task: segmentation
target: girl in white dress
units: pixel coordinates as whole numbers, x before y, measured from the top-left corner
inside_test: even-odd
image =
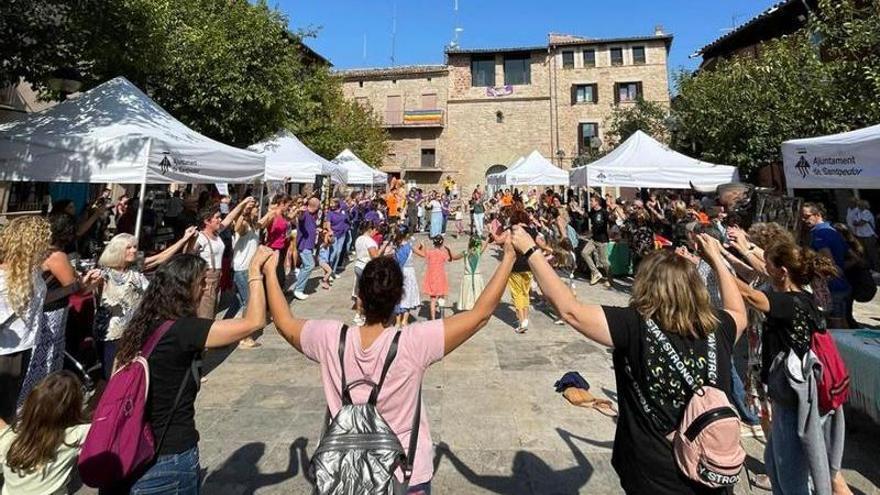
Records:
[[[395,309],[396,323],[398,326],[407,325],[409,321],[411,311],[420,307],[422,302],[420,296],[419,286],[413,262],[413,254],[417,252],[424,257],[424,253],[420,246],[413,246],[410,240],[410,234],[406,228],[402,227],[395,239],[395,258],[403,273],[403,294],[401,300]]]

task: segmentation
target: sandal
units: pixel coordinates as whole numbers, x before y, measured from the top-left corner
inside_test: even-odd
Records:
[[[244,339],[239,342],[238,347],[242,349],[252,349],[257,348],[262,346],[262,344],[252,339]]]
[[[321,283],[321,287],[326,290],[329,290],[330,288],[330,284],[326,281],[322,280]]]

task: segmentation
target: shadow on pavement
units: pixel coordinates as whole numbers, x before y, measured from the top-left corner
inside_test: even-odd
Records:
[[[258,467],[259,462],[266,452],[266,444],[256,442],[245,444],[229,456],[229,458],[206,478],[203,486],[205,493],[219,493],[220,487],[236,486],[236,493],[253,494],[259,489],[280,484],[297,476],[300,471],[300,466],[304,466],[302,470],[307,475],[309,461],[305,450],[307,443],[307,439],[300,437],[289,446],[289,457],[287,467],[275,473],[261,473]]]
[[[579,440],[593,445],[611,448],[614,442],[598,442],[574,435],[557,427],[557,432],[568,447],[577,462],[577,466],[561,470],[555,470],[542,459],[533,453],[522,450],[516,452],[514,457],[511,476],[491,475],[481,475],[465,464],[444,442],[437,446],[434,462],[435,471],[444,457],[448,459],[454,468],[472,485],[494,493],[508,495],[518,495],[526,493],[578,493],[584,488],[592,477],[594,469],[582,451],[575,445],[574,440]]]

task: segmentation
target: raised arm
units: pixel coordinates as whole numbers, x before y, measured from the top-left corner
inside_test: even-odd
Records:
[[[280,206],[278,205],[270,205],[263,217],[258,220],[258,224],[260,229],[264,229],[269,227],[275,217],[281,213]]]
[[[94,207],[91,214],[83,221],[78,225],[76,233],[77,238],[81,237],[87,233],[88,231],[106,210],[106,206],[102,203],[97,203]]]
[[[508,238],[505,244],[505,252],[500,264],[478,298],[471,310],[462,312],[443,320],[445,332],[444,354],[448,355],[471,337],[479,330],[487,324],[499,302],[502,296],[515,259],[515,252]]]
[[[191,239],[199,233],[195,226],[190,226],[185,231],[184,235],[172,245],[161,252],[155,255],[149,257],[144,260],[144,264],[143,271],[149,271],[156,268],[182,249],[182,248],[190,243]]]
[[[732,317],[735,323],[737,340],[748,324],[748,317],[743,299],[737,287],[736,279],[725,264],[721,252],[721,245],[716,239],[706,234],[699,234],[696,239],[700,249],[701,254],[716,272],[724,310]]]
[[[276,275],[276,268],[279,261],[276,253],[267,261],[263,267],[263,271],[266,278],[267,299],[270,312],[277,331],[289,344],[299,351],[302,351],[300,340],[302,331],[306,321],[301,319],[294,318],[289,305],[282,291]]]
[[[766,295],[766,294],[752,287],[740,279],[736,279],[735,282],[738,290],[745,302],[759,311],[764,313],[768,313],[770,309],[769,300]]]
[[[225,217],[221,223],[220,230],[224,230],[230,226],[241,214],[245,207],[249,204],[255,203],[255,199],[252,197],[248,197],[242,201]]]
[[[215,348],[222,347],[237,342],[266,325],[266,301],[261,268],[271,256],[277,256],[274,251],[264,246],[260,246],[251,261],[248,271],[248,279],[249,295],[244,316],[240,318],[217,320],[211,325],[206,343],[206,348]]]
[[[586,337],[596,342],[609,347],[613,346],[605,314],[601,306],[584,304],[578,302],[569,287],[561,280],[545,258],[540,255],[534,255],[534,250],[528,259],[530,268],[545,298],[549,300],[562,318],[571,326]],[[539,245],[525,230],[518,226],[513,228],[513,242],[518,252],[524,253]]]

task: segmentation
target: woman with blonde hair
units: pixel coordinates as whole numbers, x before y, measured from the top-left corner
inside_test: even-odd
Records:
[[[630,305],[626,307],[610,307],[580,303],[542,255],[535,255],[538,247],[533,238],[520,226],[513,229],[513,246],[525,258],[543,293],[565,321],[590,340],[612,348],[619,403],[619,412],[612,461],[625,492],[663,494],[722,493],[689,480],[679,472],[667,435],[676,428],[693,391],[684,381],[664,348],[673,348],[698,385],[710,383],[730,395],[731,366],[711,366],[711,362],[729,363],[734,344],[747,324],[746,310],[733,277],[725,267],[717,240],[701,233],[697,238],[702,255],[716,272],[722,298],[723,310],[712,309],[708,291],[693,264],[670,251],[656,251],[643,258],[636,275]],[[655,326],[658,332],[648,331]]]
[[[0,233],[0,418],[9,423],[15,416],[17,400],[23,384],[36,338],[43,323],[44,315],[42,309],[46,293],[46,285],[40,274],[40,267],[45,258],[49,248],[51,233],[48,221],[41,217],[30,216],[13,219]]]
[[[136,266],[138,241],[134,235],[122,233],[114,236],[106,246],[98,261],[103,281],[103,288],[96,312],[94,329],[105,377],[109,378],[112,373],[117,344],[141,300],[149,284],[144,272],[155,269],[183,248],[197,232],[196,227],[188,227],[181,239],[160,253],[145,259],[143,267]]]

